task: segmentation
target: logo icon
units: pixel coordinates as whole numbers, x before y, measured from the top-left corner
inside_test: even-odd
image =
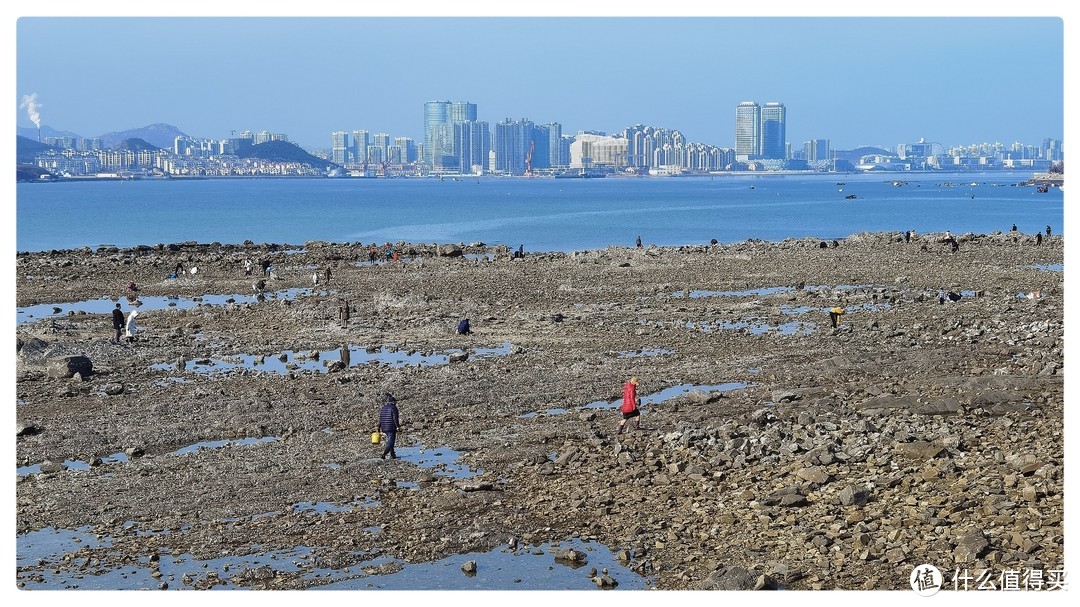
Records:
[[[912,589],[921,596],[931,596],[937,593],[942,587],[943,581],[943,577],[939,569],[934,566],[929,564],[923,564],[914,568],[909,579]]]

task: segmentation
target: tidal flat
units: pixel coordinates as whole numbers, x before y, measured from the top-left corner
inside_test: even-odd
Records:
[[[420,564],[476,561],[480,578],[442,564],[447,588],[485,588],[485,553],[549,553],[565,562],[567,545],[583,553],[582,587],[612,588],[588,564],[591,548],[620,589],[908,589],[911,570],[925,562],[951,572],[1053,571],[1064,568],[1064,239],[1012,233],[963,234],[955,254],[937,233],[905,241],[899,233],[858,233],[838,241],[810,239],[524,254],[482,244],[396,243],[400,261],[370,264],[364,243],[169,244],[24,253],[16,255],[16,306],[35,312],[16,320],[16,583],[23,589],[77,588],[87,578],[114,589],[404,587],[384,577]],[[383,461],[370,437],[386,392],[399,399],[399,460]],[[622,385],[636,375],[643,404],[640,429],[617,434]],[[112,343],[111,306],[137,310],[143,297],[135,341]],[[550,560],[535,559],[543,571],[522,567],[487,589],[542,588]],[[255,286],[263,258],[273,263],[260,297]],[[68,305],[107,299],[101,313]],[[454,333],[461,318],[470,318],[472,334]],[[844,310],[834,328],[828,310]],[[214,562],[212,576],[195,564]]]

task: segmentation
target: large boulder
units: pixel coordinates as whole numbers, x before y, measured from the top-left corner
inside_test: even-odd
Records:
[[[438,249],[438,254],[443,257],[457,257],[463,255],[463,250],[459,245],[453,244],[443,244]]]
[[[91,361],[87,356],[80,355],[48,359],[47,365],[47,375],[51,378],[69,378],[77,374],[85,378],[92,374],[93,370]]]

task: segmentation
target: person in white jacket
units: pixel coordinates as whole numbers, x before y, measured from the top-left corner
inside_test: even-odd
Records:
[[[138,310],[133,310],[129,315],[126,324],[126,329],[125,336],[129,342],[134,341],[136,336],[136,333],[138,329],[136,325],[136,318],[138,315]]]

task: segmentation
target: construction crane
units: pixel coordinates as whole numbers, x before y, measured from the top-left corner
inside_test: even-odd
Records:
[[[532,168],[532,160],[535,144],[535,140],[530,140],[530,144],[528,152],[525,161],[526,169],[524,174],[531,177],[533,175]]]

